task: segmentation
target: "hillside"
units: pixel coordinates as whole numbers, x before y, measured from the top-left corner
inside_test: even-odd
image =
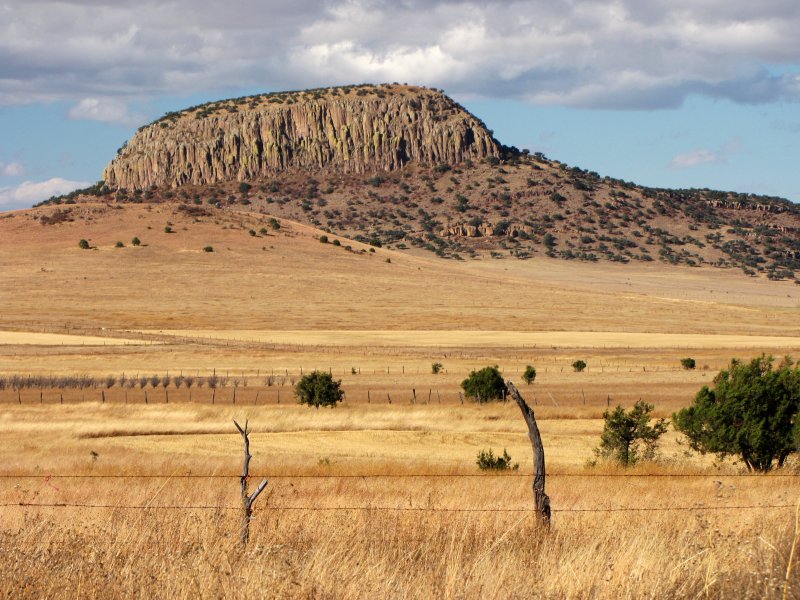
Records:
[[[540,255],[577,261],[652,262],[742,269],[748,275],[762,274],[773,279],[793,279],[800,270],[800,207],[784,199],[704,190],[666,190],[641,187],[499,144],[483,123],[439,91],[410,86],[386,85],[349,87],[263,95],[217,102],[170,114],[139,131],[104,171],[105,180],[87,192],[114,204],[176,202],[199,209],[197,218],[235,209],[293,219],[351,239],[405,251],[430,251],[443,258],[529,258]],[[52,199],[49,204],[71,202],[86,195]]]

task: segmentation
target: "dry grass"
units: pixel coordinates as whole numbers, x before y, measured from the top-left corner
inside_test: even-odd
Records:
[[[279,234],[255,238],[246,233],[268,219],[228,212],[215,221],[195,222],[164,206],[77,206],[76,222],[43,227],[26,212],[0,219],[0,329],[17,332],[0,339],[0,374],[78,375],[225,374],[232,382],[213,393],[206,387],[163,391],[124,388],[0,390],[0,473],[16,475],[0,480],[0,510],[0,597],[317,597],[572,598],[707,597],[800,598],[797,560],[788,571],[799,491],[791,477],[737,477],[740,467],[686,454],[672,432],[664,442],[661,463],[641,467],[625,479],[611,466],[588,468],[606,406],[648,400],[662,417],[681,407],[733,357],[798,352],[800,289],[787,283],[752,280],[724,271],[565,263],[545,259],[454,263],[383,251],[360,254],[318,243],[315,230],[285,222]],[[514,381],[527,363],[537,366],[537,383],[523,392],[535,405],[546,449],[555,522],[550,532],[539,531],[530,517],[530,448],[516,407],[461,405],[458,384],[471,369],[498,363]],[[259,499],[249,548],[237,548],[237,501],[242,444],[230,420],[251,418],[255,473],[271,477],[266,494]],[[292,381],[312,368],[330,369],[348,392],[345,404],[335,410],[310,410],[290,404]],[[522,466],[510,477],[480,476],[474,463],[478,449],[506,449]],[[22,507],[19,503],[107,504],[118,508]],[[582,509],[671,507],[669,511],[573,512]],[[145,246],[114,249],[114,242],[137,235]],[[574,374],[569,365],[578,357],[589,362],[587,373]],[[707,510],[703,507],[785,505],[781,508]],[[684,355],[698,360],[697,372],[677,368]],[[80,238],[89,239],[98,250],[78,250]],[[445,364],[441,376],[429,373],[432,361]],[[227,475],[223,478],[185,478],[186,473]],[[151,507],[188,505],[214,508],[183,510]],[[136,340],[136,345],[111,345],[111,339]],[[61,473],[96,476],[48,479]],[[162,234],[167,219],[177,234]]]
[[[786,578],[797,498],[796,479],[777,476],[740,477],[734,464],[717,469],[698,457],[684,458],[672,439],[665,445],[663,462],[624,473],[612,467],[584,467],[602,425],[598,420],[541,420],[550,473],[548,488],[555,511],[552,531],[538,530],[530,512],[530,456],[522,420],[511,406],[390,407],[358,406],[319,411],[297,407],[101,406],[88,404],[62,407],[8,407],[0,416],[5,473],[39,473],[34,478],[2,478],[2,502],[59,502],[125,506],[210,506],[218,509],[44,508],[0,507],[0,595],[7,597],[242,597],[521,597],[780,597],[786,584],[789,599],[800,597],[800,575],[795,565]],[[271,477],[267,492],[259,499],[248,549],[238,548],[238,478],[242,444],[229,419],[249,417],[254,425],[252,471]],[[481,475],[473,463],[478,448],[506,448],[523,465],[510,476]],[[643,508],[675,508],[656,512],[571,512],[576,509]],[[785,508],[706,510],[695,507],[789,505]],[[47,479],[53,473],[88,474],[91,478]],[[227,475],[222,478],[182,478],[185,473]],[[109,474],[127,474],[125,480],[96,477]],[[617,477],[631,473],[650,477]]]

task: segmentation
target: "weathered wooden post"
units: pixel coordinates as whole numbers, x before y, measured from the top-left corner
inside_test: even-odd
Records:
[[[532,410],[512,383],[505,381],[509,393],[519,406],[528,427],[533,451],[533,491],[537,520],[545,526],[549,526],[551,519],[550,497],[545,493],[545,459],[543,445],[538,427]]]
[[[257,498],[266,487],[268,483],[268,479],[263,479],[257,488],[252,494],[248,495],[249,462],[252,457],[249,451],[249,440],[248,421],[246,420],[244,429],[234,420],[234,424],[243,437],[244,445],[244,464],[241,479],[242,519],[240,537],[240,543],[244,546],[248,543],[249,537],[249,526],[252,516],[252,506]]]

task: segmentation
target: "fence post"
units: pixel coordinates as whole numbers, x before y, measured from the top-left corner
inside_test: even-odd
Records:
[[[532,444],[533,456],[533,492],[537,521],[549,528],[551,517],[550,497],[545,493],[545,459],[543,445],[538,427],[532,410],[512,383],[506,382],[507,389],[518,405],[529,429],[529,438]]]
[[[249,537],[249,525],[252,518],[252,506],[257,498],[266,487],[268,483],[268,479],[263,479],[257,488],[252,494],[248,495],[249,464],[252,457],[249,451],[249,440],[248,421],[246,420],[244,429],[234,420],[234,424],[243,437],[244,445],[244,463],[242,475],[240,479],[241,489],[242,511],[242,518],[240,536],[240,542],[243,547],[248,543]]]

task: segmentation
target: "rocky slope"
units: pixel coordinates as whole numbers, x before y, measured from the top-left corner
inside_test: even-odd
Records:
[[[159,187],[175,187],[186,184],[205,185],[234,180],[245,181],[289,170],[319,171],[325,169],[348,173],[397,170],[410,162],[425,164],[455,163],[500,156],[501,148],[481,122],[439,91],[411,86],[385,85],[349,87],[248,97],[195,107],[179,113],[173,113],[139,131],[105,170],[104,179],[108,187],[132,190]]]
[[[217,220],[221,212],[252,213],[260,218],[286,218],[313,225],[331,234],[360,241],[407,251],[430,251],[444,258],[530,258],[539,255],[579,261],[650,262],[742,269],[747,274],[800,281],[800,207],[784,199],[710,190],[676,190],[647,188],[499,144],[481,122],[439,91],[403,85],[345,87],[255,96],[212,103],[169,114],[140,130],[105,170],[105,181],[87,190],[51,200],[44,204],[69,204],[99,197],[108,204],[172,202],[199,220]],[[59,225],[71,217],[69,207],[41,214],[41,225]]]

